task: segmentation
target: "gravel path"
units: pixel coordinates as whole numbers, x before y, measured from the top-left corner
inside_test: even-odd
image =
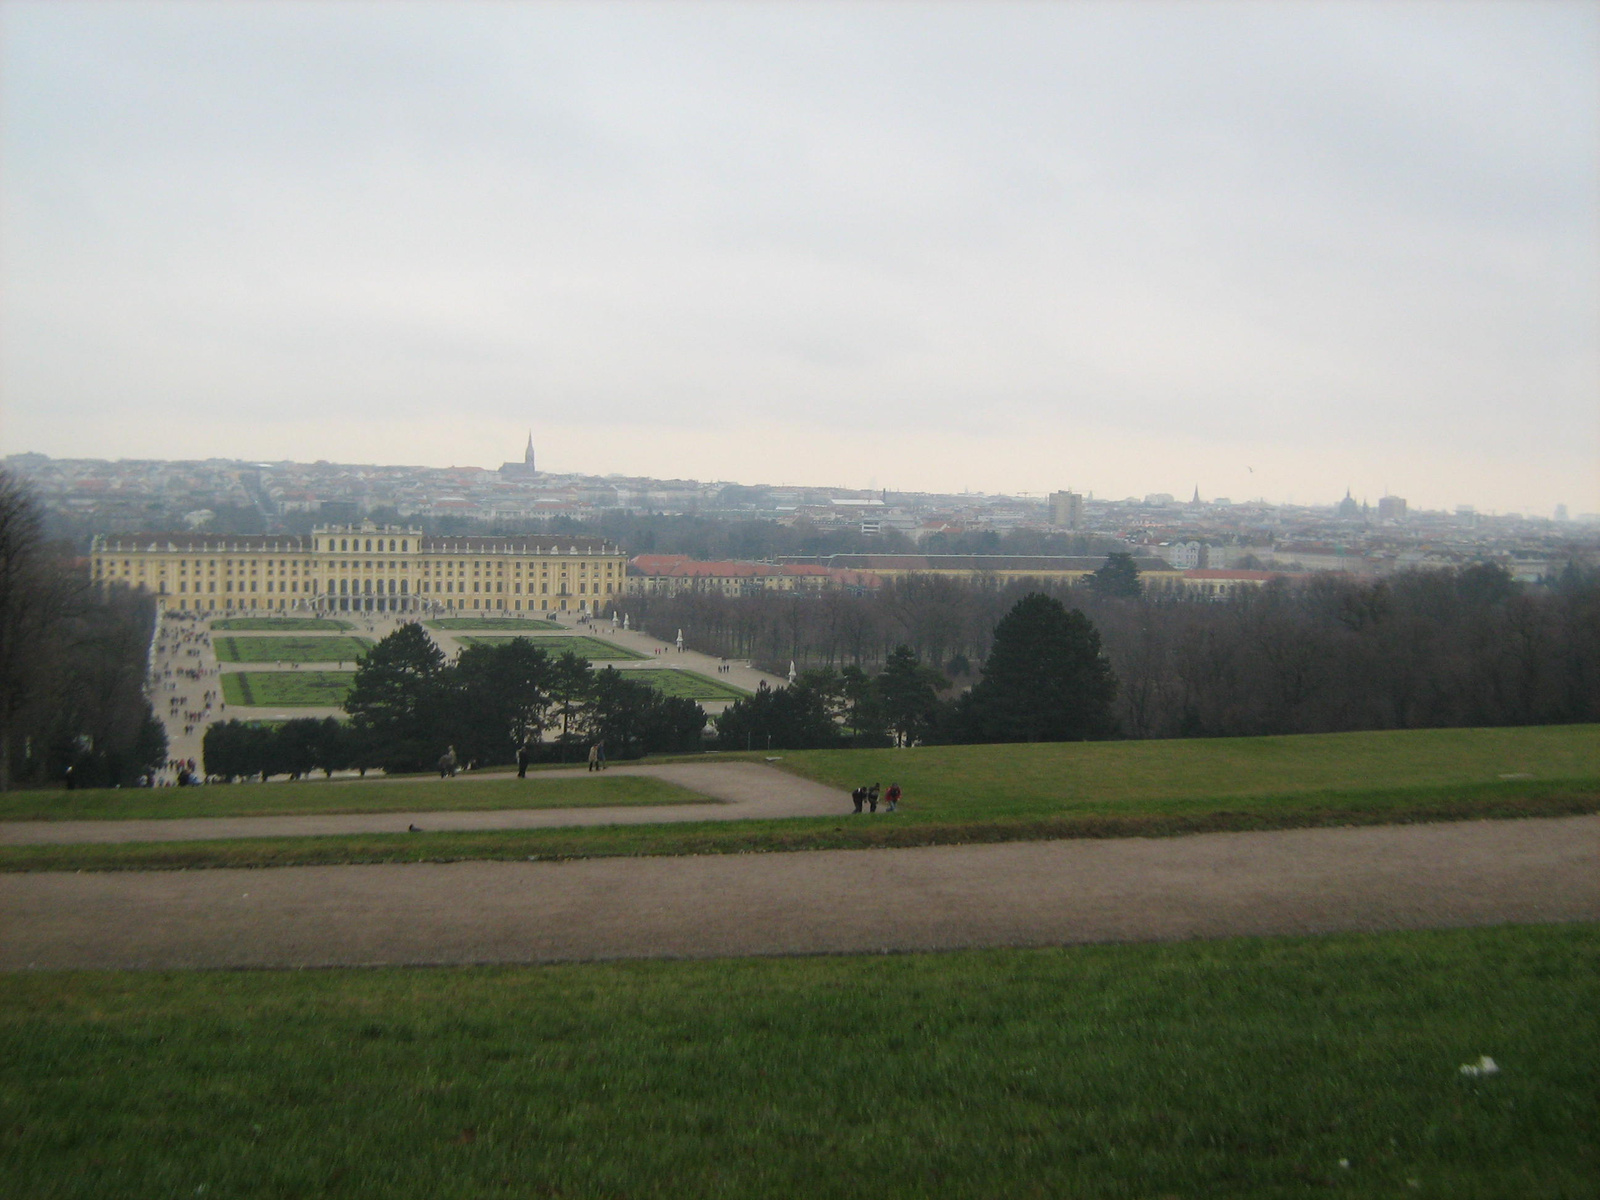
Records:
[[[1180,838],[1041,842],[894,850],[516,863],[492,862],[177,872],[0,875],[0,969],[265,967],[501,962],[907,950],[1371,930],[1600,919],[1600,814],[1570,818],[1216,834]]]
[[[845,814],[851,808],[848,795],[758,762],[723,762],[609,768],[606,774],[647,776],[671,782],[709,799],[707,803],[673,805],[445,811],[430,810],[376,813],[129,820],[0,821],[0,845],[202,840],[206,839],[404,832],[413,824],[426,831],[539,828],[569,826],[753,819]],[[581,769],[539,772],[527,781],[535,789],[540,780],[587,774]],[[455,781],[463,789],[470,789],[476,780],[498,776],[481,776]]]

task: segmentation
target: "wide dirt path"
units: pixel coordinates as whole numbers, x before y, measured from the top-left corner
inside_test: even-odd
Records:
[[[643,775],[674,783],[715,803],[607,807],[444,811],[426,810],[374,813],[128,820],[0,821],[0,845],[102,843],[404,832],[413,824],[426,831],[538,828],[569,826],[779,818],[845,814],[850,809],[849,795],[761,763],[726,762],[607,768],[607,775]],[[586,775],[585,767],[571,770],[537,772],[526,781],[535,790],[539,780]],[[454,786],[470,790],[476,779],[505,778],[506,772],[456,780]],[[353,782],[323,785],[331,788],[363,786]]]
[[[134,873],[0,875],[0,969],[261,967],[542,961],[576,959],[848,952],[1326,932],[1600,919],[1600,815],[1555,819],[1217,834],[1178,838],[1048,842],[894,850],[514,863],[501,862]]]

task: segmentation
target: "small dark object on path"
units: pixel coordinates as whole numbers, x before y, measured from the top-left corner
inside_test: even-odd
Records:
[[[421,832],[420,828],[414,824],[409,824],[408,831],[413,833],[417,832]]]

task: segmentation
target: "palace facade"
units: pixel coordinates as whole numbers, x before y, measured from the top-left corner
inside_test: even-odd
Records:
[[[476,612],[600,611],[626,588],[627,554],[606,542],[545,535],[502,537],[429,537],[417,529],[369,524],[316,527],[310,535],[160,534],[108,534],[95,537],[89,555],[91,579],[98,587],[125,586],[150,592],[162,610],[197,613]]]

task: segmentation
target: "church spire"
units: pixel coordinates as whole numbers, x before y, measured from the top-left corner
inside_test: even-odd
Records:
[[[535,465],[535,454],[531,428],[529,431],[524,460],[526,466],[530,471],[534,469]]]

